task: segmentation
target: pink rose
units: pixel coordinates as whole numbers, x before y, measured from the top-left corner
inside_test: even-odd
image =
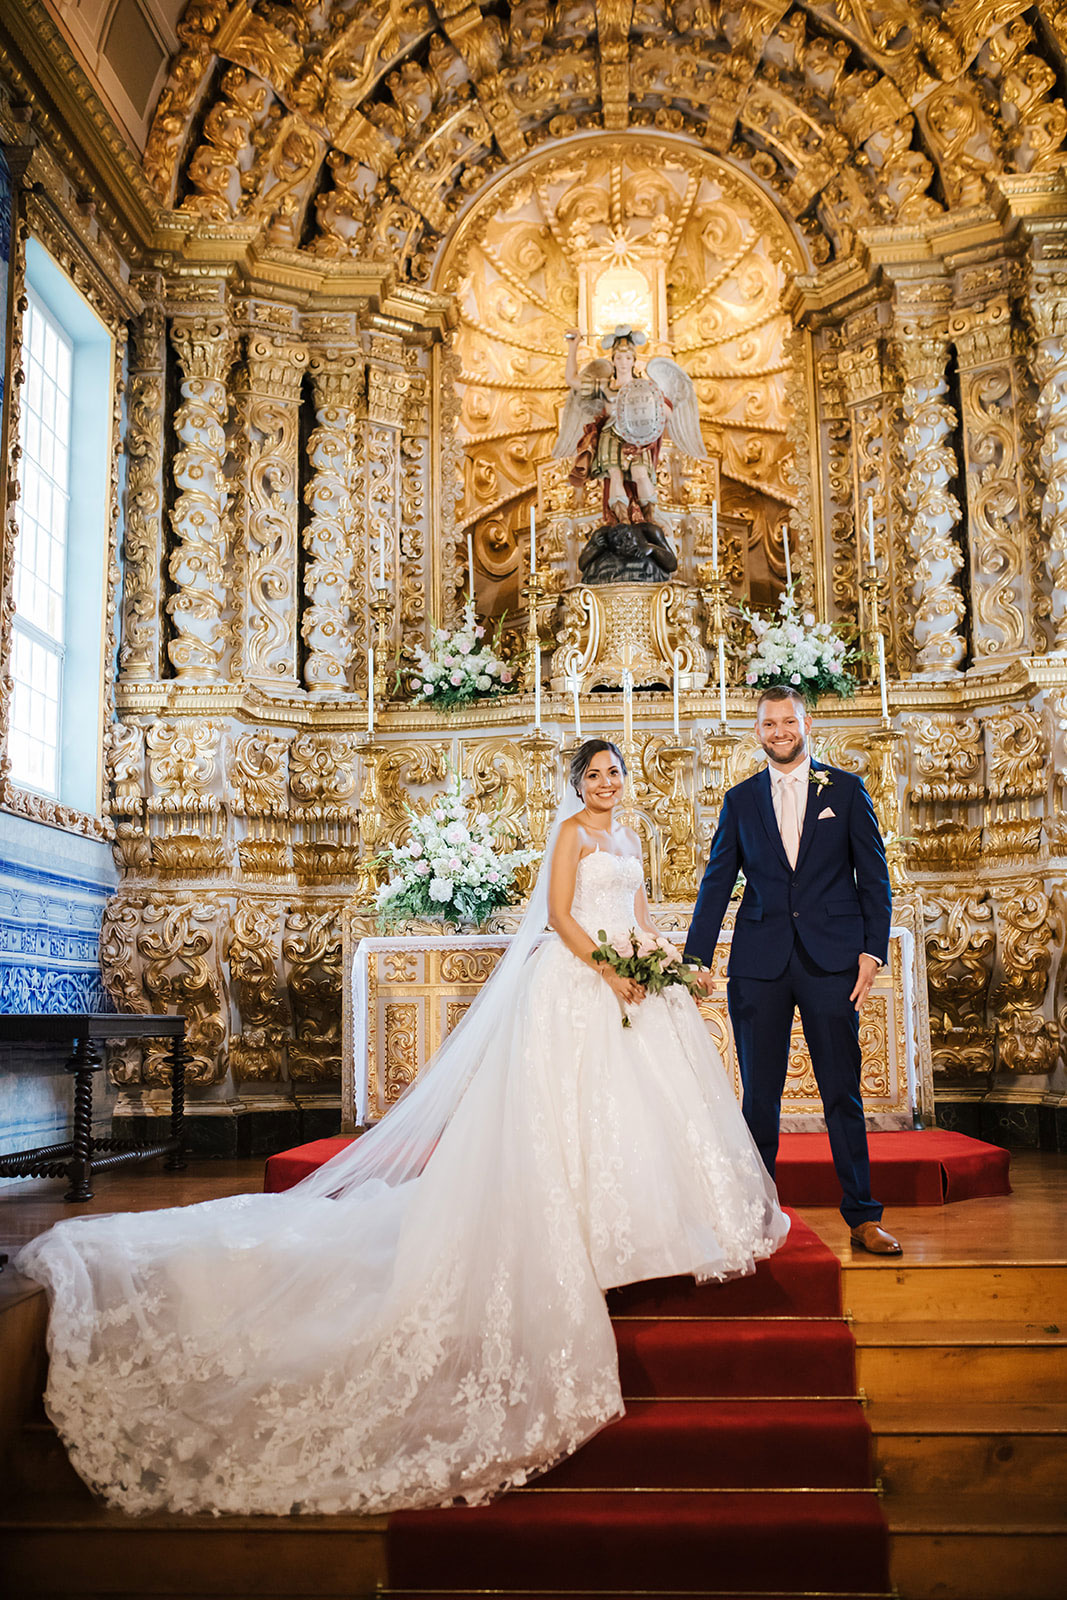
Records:
[[[450,679],[451,684],[457,687],[461,686],[464,680],[462,672],[456,671],[451,674]]]
[[[614,940],[612,947],[621,958],[631,958],[635,953],[634,945],[631,939]]]
[[[654,938],[650,936],[643,935],[639,937],[637,948],[637,953],[639,957],[644,958],[650,957],[656,952],[659,947],[658,941]]]
[[[501,672],[500,679],[503,684],[510,684],[513,680],[513,676],[511,672],[505,669],[505,670]]]

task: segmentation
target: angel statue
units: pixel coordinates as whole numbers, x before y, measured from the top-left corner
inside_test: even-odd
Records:
[[[620,522],[652,524],[657,505],[656,471],[661,440],[667,427],[682,450],[696,459],[705,459],[696,392],[688,374],[672,359],[660,356],[647,361],[644,377],[635,373],[636,352],[648,341],[645,332],[629,326],[618,326],[599,343],[611,356],[590,360],[579,370],[577,363],[580,330],[571,328],[565,335],[568,347],[565,377],[570,394],[563,410],[554,458],[576,457],[569,481],[580,489],[591,478],[602,478],[604,518],[609,526]]]

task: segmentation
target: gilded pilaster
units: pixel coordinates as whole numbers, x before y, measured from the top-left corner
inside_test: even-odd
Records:
[[[263,686],[294,686],[297,676],[297,497],[300,391],[308,353],[296,340],[270,338],[257,330],[248,333],[244,361],[238,372],[235,395],[238,430],[238,477],[234,489],[233,537],[239,586],[235,609],[235,675]]]
[[[354,428],[354,403],[363,383],[363,363],[356,351],[313,351],[310,360],[316,422],[308,440],[307,456],[310,473],[304,496],[310,515],[303,534],[305,556],[304,583],[305,608],[300,623],[305,646],[304,683],[309,690],[345,690],[354,647],[352,615],[355,528],[351,493]]]
[[[978,660],[1044,648],[1044,634],[1037,631],[1028,499],[1021,420],[1024,406],[1023,377],[1015,342],[1006,263],[995,264],[958,273],[958,289],[971,292],[986,285],[997,291],[952,312],[949,327],[958,355],[968,507],[970,578],[973,612],[973,653]]]
[[[899,676],[910,670],[915,656],[910,624],[913,556],[907,536],[901,494],[903,467],[900,446],[901,382],[877,304],[870,306],[846,319],[839,363],[844,382],[852,445],[853,497],[853,524],[856,534],[858,560],[868,562],[867,505],[873,503],[874,545],[882,608],[882,625],[887,629],[886,653],[891,669]]]
[[[161,603],[163,548],[164,405],[167,352],[165,318],[159,279],[146,277],[140,286],[147,305],[134,327],[127,388],[125,531],[123,550],[122,637],[119,650],[119,671],[125,681],[153,681],[162,676]]]
[[[170,516],[174,539],[167,567],[173,590],[166,603],[174,634],[167,645],[170,660],[179,681],[210,682],[222,677],[226,650],[224,618],[228,599],[227,566],[230,556],[230,531],[227,515],[228,491],[224,469],[229,402],[226,381],[234,356],[234,339],[224,315],[219,313],[174,316],[170,332],[181,370],[181,397],[172,428],[179,445],[174,462],[174,481],[178,493]]]
[[[962,511],[954,490],[959,468],[951,438],[957,418],[947,401],[949,344],[946,318],[922,316],[929,297],[920,290],[898,288],[898,346],[904,379],[902,398],[904,459],[906,464],[905,499],[910,518],[910,544],[913,557],[913,636],[916,668],[924,673],[958,669],[967,650],[963,630],[967,603],[957,580],[964,564],[958,531]],[[929,298],[946,299],[947,286]]]
[[[1029,308],[1034,334],[1033,367],[1039,390],[1037,405],[1040,510],[1044,549],[1044,567],[1051,593],[1051,623],[1054,649],[1067,649],[1067,274],[1060,272],[1033,273],[1031,282]]]

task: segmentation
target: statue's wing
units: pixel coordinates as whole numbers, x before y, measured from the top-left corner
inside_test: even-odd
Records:
[[[570,391],[561,415],[558,437],[552,452],[553,459],[565,458],[574,454],[586,426],[604,412],[604,400],[597,390],[599,383],[608,379],[613,372],[610,360],[594,359],[578,370],[578,389]]]
[[[677,445],[688,455],[696,459],[706,459],[706,452],[701,432],[698,399],[692,380],[680,365],[667,357],[654,357],[647,362],[646,371],[649,378],[659,386],[670,402],[672,408],[668,426],[671,434]]]

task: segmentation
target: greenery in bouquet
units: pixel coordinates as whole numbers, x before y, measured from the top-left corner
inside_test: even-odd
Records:
[[[499,823],[482,810],[470,817],[461,781],[457,778],[424,809],[405,808],[410,819],[410,836],[404,846],[388,845],[381,858],[390,868],[390,878],[377,892],[376,901],[381,924],[387,928],[412,919],[435,919],[453,923],[484,923],[493,911],[509,903],[514,896],[517,869],[539,858],[539,851],[528,849],[502,849]]]
[[[444,710],[516,691],[519,685],[516,664],[501,655],[502,619],[491,637],[487,639],[485,627],[477,621],[473,599],[465,603],[461,626],[452,632],[435,626],[431,628],[431,646],[428,651],[420,648],[416,654],[416,666],[409,672],[409,688],[415,702]]]
[[[756,637],[746,648],[745,683],[759,690],[780,684],[796,687],[806,700],[813,701],[825,693],[848,699],[856,692],[857,680],[851,669],[860,653],[832,623],[817,623],[812,612],[801,612],[795,594],[795,584],[790,584],[780,597],[776,613],[766,618],[742,606],[742,612]]]
[[[599,943],[592,953],[592,960],[608,965],[617,973],[643,986],[649,994],[658,994],[672,985],[683,985],[691,994],[696,991],[703,968],[699,965],[686,963],[677,948],[665,937],[633,929],[625,939],[610,941],[602,928],[597,935]],[[629,1015],[623,1012],[623,1027],[631,1027]]]

